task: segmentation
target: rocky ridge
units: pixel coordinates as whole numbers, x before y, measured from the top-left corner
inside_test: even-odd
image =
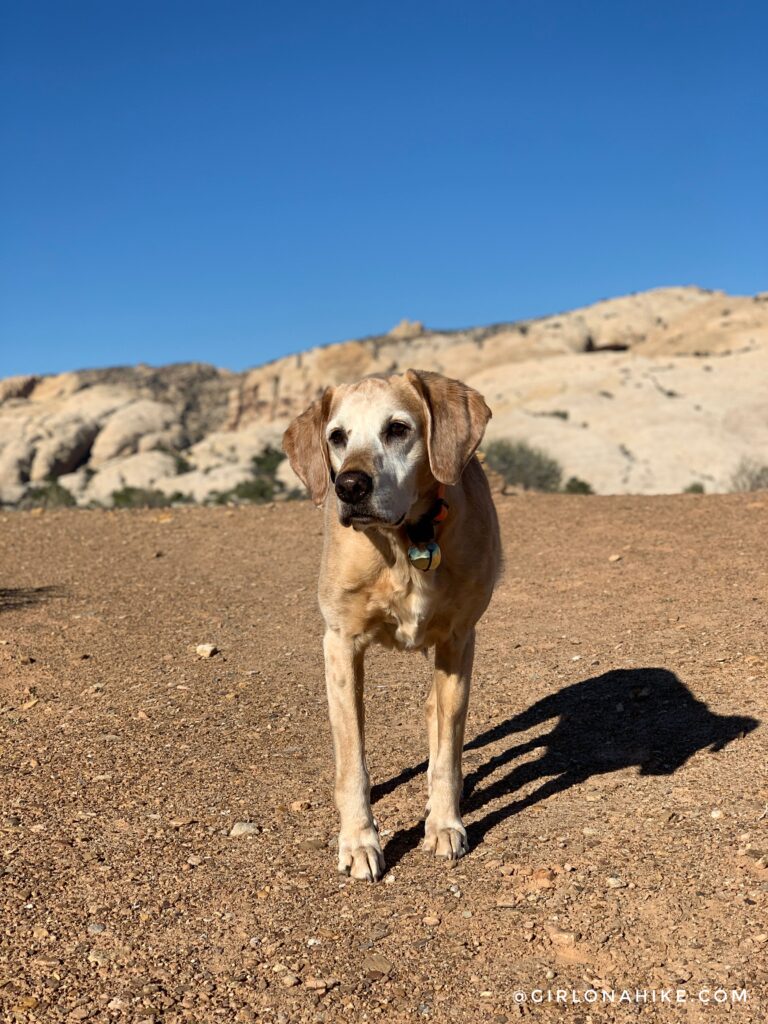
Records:
[[[0,503],[13,507],[54,481],[81,505],[110,505],[125,488],[159,492],[177,500],[222,500],[255,477],[253,459],[278,442],[286,423],[327,386],[368,374],[423,367],[457,377],[483,391],[494,412],[487,437],[520,438],[549,451],[569,474],[588,480],[598,493],[675,493],[696,482],[710,491],[726,491],[741,459],[768,462],[768,292],[747,298],[692,287],[674,287],[639,293],[553,316],[456,331],[433,330],[406,320],[387,334],[309,349],[239,374],[202,364],[182,364],[156,368],[137,366],[0,380]],[[287,494],[298,484],[285,463],[278,468],[278,484]]]

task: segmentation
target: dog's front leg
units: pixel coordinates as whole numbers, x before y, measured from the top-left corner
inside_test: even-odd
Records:
[[[335,754],[336,776],[335,795],[341,821],[338,870],[357,879],[374,881],[382,877],[384,862],[377,829],[370,807],[370,783],[365,759],[363,687],[364,677],[364,651],[356,647],[354,640],[329,628],[325,633],[324,646],[328,703]]]
[[[456,860],[468,851],[467,835],[460,814],[462,779],[461,765],[465,725],[468,706],[474,650],[474,629],[436,646],[433,687],[427,707],[430,753],[428,777],[429,791],[428,813],[425,826],[425,848],[440,856]]]

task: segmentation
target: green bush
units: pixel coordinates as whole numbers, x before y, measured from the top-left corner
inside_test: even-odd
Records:
[[[253,478],[242,482],[228,491],[214,494],[210,500],[215,504],[265,503],[273,500],[277,492],[283,492],[283,485],[276,480],[276,470],[285,458],[283,452],[268,446],[262,453],[252,457],[252,468]]]
[[[700,482],[693,482],[683,489],[683,493],[694,494],[701,494],[705,493],[704,485]]]
[[[255,476],[267,476],[274,480],[277,469],[282,462],[286,457],[282,451],[275,449],[271,446],[267,446],[267,448],[259,455],[254,456],[252,460]]]
[[[127,486],[112,493],[113,507],[118,508],[154,508],[167,507],[171,505],[172,499],[161,491]]]
[[[521,487],[526,490],[553,492],[560,490],[562,476],[562,467],[552,458],[540,449],[533,447],[522,441],[513,442],[501,439],[489,443],[485,448],[485,456],[488,466],[502,476],[507,484]]]
[[[38,508],[52,509],[56,508],[71,507],[76,504],[74,496],[55,480],[50,480],[28,490],[20,503],[20,507],[25,509]]]
[[[731,482],[732,491],[747,492],[768,489],[768,465],[758,463],[751,459],[743,458],[732,477]]]
[[[275,488],[273,481],[262,477],[257,477],[252,480],[243,481],[229,491],[217,493],[212,498],[213,503],[218,504],[243,503],[263,503],[273,500]]]
[[[593,494],[594,491],[591,485],[587,482],[577,477],[571,476],[567,481],[563,489],[564,493],[575,494]]]

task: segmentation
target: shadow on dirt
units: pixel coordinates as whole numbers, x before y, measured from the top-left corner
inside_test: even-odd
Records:
[[[53,599],[64,596],[63,591],[57,586],[43,586],[41,587],[9,588],[0,588],[0,612],[11,610],[34,605]]]
[[[547,733],[515,742],[465,774],[462,810],[466,820],[491,802],[512,797],[467,826],[470,847],[477,845],[491,828],[518,812],[597,775],[637,766],[641,775],[672,775],[695,753],[706,748],[713,753],[756,728],[759,720],[745,716],[722,716],[712,712],[671,672],[660,667],[610,671],[564,688],[532,705],[529,709],[488,730],[465,744],[466,753],[523,733],[553,720],[555,726]],[[390,869],[410,850],[417,846],[423,834],[422,822],[395,834],[384,851]],[[372,789],[372,800],[376,800],[427,769],[425,761]],[[539,755],[522,761],[501,775],[503,769],[531,753]],[[520,789],[534,784],[534,788],[522,796],[514,796]]]

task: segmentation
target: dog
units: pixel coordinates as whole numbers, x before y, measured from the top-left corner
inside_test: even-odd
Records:
[[[287,427],[282,444],[292,467],[317,505],[324,505],[324,542],[319,583],[319,604],[325,622],[324,651],[327,694],[335,757],[335,798],[340,817],[338,870],[359,880],[378,881],[384,872],[384,857],[370,803],[370,782],[365,757],[363,687],[365,649],[374,642],[403,651],[435,651],[434,676],[426,707],[429,742],[428,792],[424,848],[441,857],[457,860],[469,850],[460,811],[462,780],[461,762],[474,652],[475,626],[489,604],[502,561],[498,522],[487,479],[476,453],[491,413],[481,394],[464,384],[436,373],[409,369],[405,373],[367,377],[356,383],[329,388]]]

